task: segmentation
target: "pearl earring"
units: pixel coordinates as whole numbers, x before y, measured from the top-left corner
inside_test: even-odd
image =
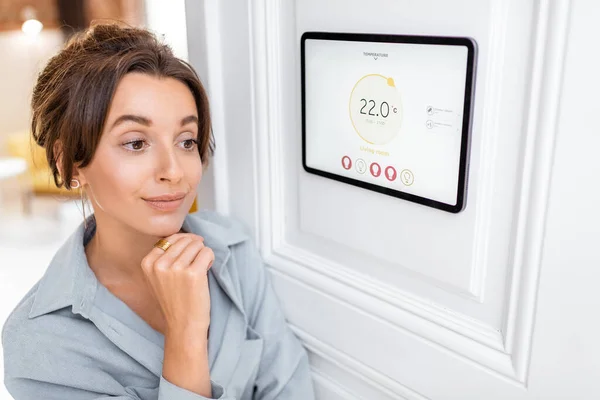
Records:
[[[84,225],[84,229],[87,229],[87,220],[85,208],[84,197],[83,199],[84,193],[83,188],[81,191],[81,202],[83,215]],[[74,189],[80,188],[81,185],[78,179],[74,178],[71,181],[71,188]]]

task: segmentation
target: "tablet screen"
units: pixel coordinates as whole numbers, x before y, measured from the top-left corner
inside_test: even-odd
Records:
[[[307,32],[302,38],[303,162],[306,171],[364,188],[452,212],[459,212],[464,208],[465,202],[475,56],[475,42],[468,38],[455,38]]]

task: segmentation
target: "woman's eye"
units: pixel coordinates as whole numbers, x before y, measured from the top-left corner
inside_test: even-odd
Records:
[[[188,139],[183,141],[184,145],[184,147],[186,150],[190,150],[194,149],[197,144],[197,141],[194,139]]]
[[[124,144],[128,150],[138,151],[143,150],[144,146],[144,141],[142,140],[135,140]]]
[[[141,152],[145,150],[146,144],[145,140],[133,140],[122,145],[129,151],[134,152]],[[191,151],[195,149],[198,143],[196,139],[188,139],[180,142],[180,146],[183,142],[183,150]]]

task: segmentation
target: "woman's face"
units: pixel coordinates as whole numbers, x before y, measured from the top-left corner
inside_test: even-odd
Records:
[[[166,236],[178,232],[196,196],[196,188],[202,176],[202,164],[198,148],[198,117],[194,96],[185,84],[173,78],[157,78],[143,73],[128,73],[119,83],[108,112],[104,129],[92,162],[86,167],[79,170],[80,181],[93,205],[97,220],[109,218],[126,225],[142,233],[155,236]],[[159,201],[158,196],[168,196],[181,199],[176,201]]]

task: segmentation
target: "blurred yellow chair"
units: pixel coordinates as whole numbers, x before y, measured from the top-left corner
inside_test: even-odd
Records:
[[[68,197],[79,197],[79,191],[73,190],[68,190],[64,188],[59,188],[55,185],[51,170],[47,161],[46,156],[45,149],[35,143],[28,130],[8,135],[6,142],[9,155],[23,158],[27,160],[29,174],[31,181],[32,192],[31,195],[56,195]],[[188,212],[192,213],[198,210],[197,201],[197,197]],[[29,213],[30,207],[28,203],[25,208]]]
[[[193,213],[197,211],[198,211],[197,200],[197,196],[194,200],[192,205],[189,211],[189,213]]]
[[[74,191],[70,191],[63,188],[59,188],[55,185],[50,168],[46,159],[45,149],[35,143],[31,137],[28,130],[8,135],[6,142],[8,152],[11,156],[23,158],[27,160],[29,174],[31,181],[33,195],[58,195],[62,196],[73,197],[79,195]]]

